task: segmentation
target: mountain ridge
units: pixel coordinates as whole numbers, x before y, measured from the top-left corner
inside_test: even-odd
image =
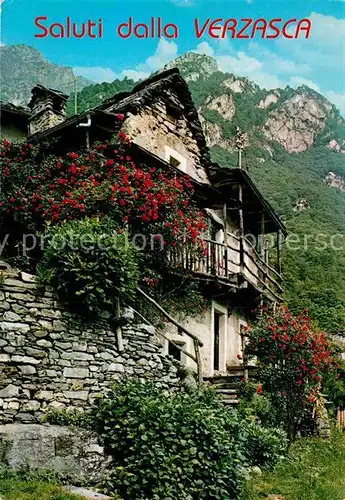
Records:
[[[22,44],[17,45],[5,45],[0,47],[0,68],[1,66],[0,76],[1,100],[9,102],[18,105],[26,106],[30,100],[31,90],[36,84],[40,84],[50,88],[54,88],[69,94],[73,92],[75,76],[73,72],[72,68],[57,65],[50,62],[46,59],[38,49]],[[81,89],[91,84],[92,82],[82,77],[76,77],[77,84],[77,88]]]

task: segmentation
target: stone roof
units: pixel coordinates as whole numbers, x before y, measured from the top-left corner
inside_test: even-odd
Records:
[[[51,96],[58,104],[63,103],[68,100],[68,95],[58,90],[53,89],[45,87],[39,84],[38,84],[31,90],[32,96],[30,102],[29,101],[28,106],[31,110],[37,97],[41,95],[46,96]]]
[[[15,105],[11,103],[2,101],[0,101],[0,111],[5,111],[14,114],[16,114],[24,116],[29,116],[31,113],[30,109],[27,108],[27,107]]]
[[[179,69],[175,68],[170,70],[159,73],[144,80],[136,85],[131,92],[125,92],[119,93],[104,102],[100,105],[80,114],[74,115],[57,126],[43,132],[34,135],[35,140],[39,140],[51,136],[55,137],[65,128],[83,121],[89,115],[97,116],[100,121],[103,112],[110,113],[114,115],[121,113],[122,114],[129,112],[138,113],[144,105],[148,105],[158,97],[162,97],[168,102],[170,107],[184,113],[188,119],[190,128],[196,140],[204,163],[206,164],[210,163],[209,151],[196,108],[187,84],[180,74]]]

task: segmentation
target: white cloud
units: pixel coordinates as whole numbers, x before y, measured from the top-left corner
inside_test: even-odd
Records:
[[[322,46],[326,46],[339,49],[339,40],[343,39],[345,28],[345,19],[339,19],[333,16],[328,16],[313,12],[309,17],[312,22],[312,32],[311,41],[317,44]]]
[[[293,56],[296,62],[308,64],[314,70],[322,70],[329,69],[341,71],[341,66],[345,67],[344,32],[345,34],[345,19],[339,19],[333,16],[328,16],[313,12],[308,16],[312,23],[311,35],[309,39],[303,39],[288,40],[281,38],[277,43],[281,49],[286,50],[290,57]]]
[[[287,85],[281,80],[280,80],[278,76],[272,73],[264,72],[266,71],[261,71],[254,75],[250,76],[250,79],[253,81],[262,88],[269,90],[272,89],[279,88],[283,88]]]
[[[111,82],[116,79],[117,75],[112,69],[104,67],[96,66],[92,66],[90,67],[74,67],[73,70],[76,75],[85,77],[90,80],[96,82]]]
[[[206,55],[213,57],[214,55],[214,51],[213,49],[208,42],[201,42],[196,48],[193,52]]]
[[[161,68],[166,64],[178,56],[178,45],[174,42],[169,42],[164,39],[160,39],[156,50],[154,54],[147,58],[145,62],[133,68],[124,69],[120,73],[116,73],[110,68],[97,66],[85,67],[74,67],[73,69],[76,75],[79,75],[89,79],[95,82],[111,82],[117,78],[121,79],[127,77],[136,80],[147,78],[151,73]]]
[[[248,76],[254,74],[262,68],[262,63],[258,59],[248,56],[242,51],[238,52],[236,56],[232,56],[222,55],[216,57],[218,64],[220,70],[224,72],[232,72],[241,75]]]
[[[319,93],[321,92],[320,88],[314,81],[298,76],[291,76],[287,84],[294,88],[303,85],[305,85]]]
[[[119,79],[126,77],[135,81],[147,78],[149,75],[150,74],[144,71],[138,71],[134,69],[126,69],[128,70],[123,70],[120,75],[117,75]]]
[[[328,91],[323,94],[329,99],[330,103],[331,102],[338,108],[344,117],[345,117],[345,93],[337,93],[333,91]]]
[[[290,74],[294,74],[298,73],[303,74],[307,74],[311,71],[311,67],[307,64],[303,63],[298,63],[296,62],[281,56],[256,42],[252,42],[249,44],[248,51],[249,53],[253,53],[262,60],[263,66],[269,71],[273,69],[275,73]]]
[[[160,39],[157,48],[155,52],[152,56],[148,57],[144,63],[140,64],[136,67],[131,69],[126,69],[122,71],[118,77],[122,78],[126,76],[135,80],[142,79],[148,77],[151,73],[160,69],[169,62],[175,59],[178,55],[178,45],[174,42],[169,42],[164,39]]]
[[[178,53],[178,45],[174,42],[169,42],[162,37],[159,42],[156,50],[154,54],[146,59],[145,63],[139,65],[138,68],[140,71],[144,71],[151,72],[157,70],[161,68],[166,64],[177,57]]]

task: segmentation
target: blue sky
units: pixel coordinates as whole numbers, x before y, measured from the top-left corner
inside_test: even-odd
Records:
[[[46,58],[57,64],[74,67],[76,73],[95,81],[110,81],[117,77],[129,76],[135,78],[145,77],[179,55],[191,50],[211,55],[216,59],[221,70],[248,77],[267,89],[288,85],[295,87],[304,83],[324,94],[345,114],[345,0],[293,1],[273,0],[269,2],[262,0],[225,1],[221,0],[157,0],[153,2],[142,0],[102,0],[98,1],[82,0],[37,1],[29,0],[2,0],[2,44],[8,45],[21,43],[33,46],[40,50]],[[194,19],[198,18],[202,22],[207,18],[271,18],[281,17],[285,19],[309,17],[313,24],[311,39],[286,40],[282,39],[272,40],[213,40],[207,35],[200,40],[196,38],[194,30]],[[59,22],[64,23],[67,15],[75,22],[103,19],[105,36],[101,39],[56,39],[52,38],[38,39],[33,36],[38,31],[34,24],[35,16],[48,16],[48,23]],[[153,39],[141,40],[134,37],[122,41],[116,34],[116,29],[119,24],[127,21],[129,16],[133,16],[135,22],[148,22],[152,16],[161,16],[163,21],[178,24],[180,31],[179,39],[173,41]]]

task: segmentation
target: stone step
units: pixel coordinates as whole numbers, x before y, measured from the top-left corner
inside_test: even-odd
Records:
[[[80,487],[70,486],[65,486],[64,489],[70,493],[77,494],[75,495],[80,495],[81,499],[100,500],[111,500],[112,497],[107,496],[95,491]]]
[[[219,393],[217,394],[221,397],[220,398],[230,399],[229,398],[237,399],[237,397],[238,397],[236,392],[231,392],[233,393]]]
[[[217,388],[216,391],[218,394],[225,395],[232,395],[237,393],[237,390],[233,388]]]
[[[220,377],[208,377],[203,380],[214,388],[220,398],[222,403],[227,406],[231,408],[236,406],[239,402],[237,395],[239,387],[239,383],[242,377],[238,377],[230,374]]]
[[[224,383],[220,384],[215,384],[211,386],[218,391],[219,390],[230,390],[232,389],[237,390],[239,385],[238,383]]]
[[[234,405],[234,406],[238,404],[239,402],[239,400],[237,399],[223,399],[222,402],[223,404],[228,405]]]
[[[231,382],[235,381],[239,379],[240,380],[243,378],[244,374],[243,370],[240,370],[235,372],[227,374],[227,375],[211,377],[204,377],[204,381],[214,384],[226,382]]]

